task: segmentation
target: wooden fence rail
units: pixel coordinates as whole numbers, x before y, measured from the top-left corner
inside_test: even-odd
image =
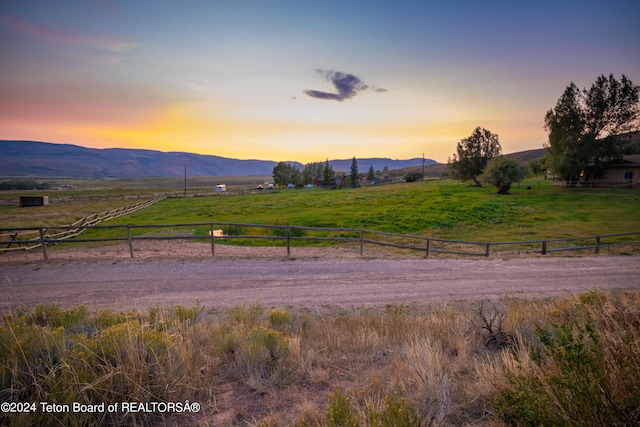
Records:
[[[0,247],[0,253],[5,252],[19,250],[26,251],[40,247],[44,241],[55,243],[76,237],[90,227],[145,208],[153,204],[166,198],[166,194],[155,194],[149,199],[145,201],[127,206],[101,212],[82,218],[69,225],[52,227],[22,228],[12,228],[0,230],[0,245],[5,245],[5,247]],[[55,233],[51,233],[50,230],[60,230]]]
[[[107,242],[128,241],[130,256],[134,258],[134,242],[144,240],[172,240],[176,239],[210,241],[211,255],[215,256],[216,241],[247,240],[268,240],[284,242],[287,256],[291,256],[292,242],[345,242],[357,244],[363,257],[365,244],[411,250],[424,253],[425,258],[435,254],[448,254],[466,256],[480,256],[484,257],[526,254],[540,254],[545,255],[556,252],[590,250],[597,255],[603,247],[623,245],[640,245],[640,232],[634,232],[570,238],[503,242],[475,242],[432,238],[362,229],[342,228],[331,228],[216,222],[177,224],[133,225],[96,225],[93,221],[107,221],[97,213],[95,217],[66,226],[11,228],[1,236],[10,237],[0,242],[8,245],[4,250],[16,249],[29,250],[40,246],[44,260],[48,259],[47,245],[63,243]],[[78,238],[79,233],[92,229],[94,237]],[[30,234],[38,236],[27,240],[21,240],[14,237]],[[28,241],[30,245],[11,248],[11,244],[23,244]],[[191,234],[179,234],[186,228],[190,228]]]

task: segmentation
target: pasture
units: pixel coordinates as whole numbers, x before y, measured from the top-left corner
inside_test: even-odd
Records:
[[[531,180],[514,187],[509,195],[496,195],[492,187],[472,187],[448,180],[419,182],[335,190],[315,189],[286,189],[255,191],[253,183],[230,185],[228,193],[217,195],[213,191],[215,183],[224,179],[209,178],[210,185],[188,189],[188,197],[171,197],[149,208],[113,222],[123,224],[163,224],[219,222],[327,227],[361,228],[379,231],[420,235],[440,238],[491,241],[530,238],[572,237],[640,230],[640,191],[636,189],[563,189],[543,180]],[[166,180],[147,179],[122,182],[110,187],[106,185],[60,192],[49,191],[51,205],[39,208],[23,208],[8,206],[6,200],[17,197],[16,191],[0,195],[5,201],[0,208],[0,217],[4,227],[64,225],[89,214],[135,202],[138,194],[144,195],[159,192],[181,195],[180,188],[158,185]]]
[[[640,217],[636,214],[640,206],[640,191],[599,189],[587,190],[564,190],[543,182],[538,189],[537,183],[531,183],[533,190],[526,190],[527,183],[515,188],[510,195],[498,196],[491,187],[471,187],[451,181],[415,183],[337,190],[310,189],[298,190],[283,190],[271,193],[246,195],[235,197],[224,196],[208,198],[180,199],[168,199],[146,210],[121,219],[119,223],[185,223],[210,221],[261,224],[357,228],[441,238],[486,241],[572,237],[640,230]]]
[[[223,222],[314,227],[333,227],[354,228],[448,239],[479,241],[502,241],[562,238],[640,231],[640,192],[636,189],[563,189],[543,180],[530,180],[515,186],[509,195],[497,195],[492,187],[472,187],[449,180],[418,182],[335,190],[315,189],[284,189],[257,191],[253,182],[240,182],[228,186],[228,194],[215,195],[215,183],[224,180],[212,178],[207,185],[189,189],[186,197],[170,197],[146,209],[110,222],[110,224],[181,224],[211,222]],[[91,188],[55,193],[59,200],[50,196],[50,205],[38,208],[19,208],[6,203],[10,196],[17,200],[17,195],[0,195],[5,201],[0,207],[3,227],[38,226],[54,226],[68,224],[83,216],[134,202],[138,194],[150,195],[161,191],[178,196],[182,195],[179,188],[166,186],[165,180],[148,179],[149,187],[142,192],[140,179],[108,188],[95,185]],[[197,234],[207,235],[208,231],[204,228],[192,231]]]

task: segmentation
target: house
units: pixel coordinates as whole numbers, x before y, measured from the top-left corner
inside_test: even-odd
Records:
[[[586,170],[581,180],[585,184],[587,183],[593,186],[604,187],[627,186],[640,186],[640,154],[624,156],[621,160],[612,162],[605,166],[604,171],[600,177],[596,178],[592,170]]]

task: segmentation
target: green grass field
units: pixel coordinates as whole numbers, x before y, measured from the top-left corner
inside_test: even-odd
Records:
[[[550,182],[527,182],[513,189],[510,195],[498,196],[491,187],[471,187],[451,181],[424,182],[337,190],[310,189],[298,190],[284,190],[254,194],[186,198],[169,198],[149,208],[111,222],[125,224],[160,224],[214,222],[226,222],[317,227],[345,227],[453,239],[484,241],[528,240],[542,238],[557,238],[640,231],[640,218],[637,214],[640,204],[640,191],[624,189],[564,189],[552,186]]]
[[[561,189],[549,181],[531,180],[514,187],[509,195],[497,195],[492,187],[473,187],[448,180],[442,180],[337,190],[311,189],[249,191],[248,183],[227,194],[202,197],[168,198],[144,210],[113,220],[108,224],[164,224],[222,222],[320,227],[345,227],[440,238],[474,241],[499,241],[548,239],[640,231],[640,192],[636,189]],[[113,195],[115,190],[98,190],[66,193],[71,196],[82,195],[78,200],[71,199],[40,208],[20,208],[13,206],[0,206],[3,227],[36,226],[51,226],[68,224],[83,216],[103,210],[138,202],[130,199],[99,200],[99,194]],[[206,234],[209,229],[200,226],[194,233]],[[122,189],[127,195],[132,189]]]

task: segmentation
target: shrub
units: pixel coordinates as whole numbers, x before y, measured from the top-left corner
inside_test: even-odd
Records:
[[[50,326],[54,328],[61,326],[66,328],[86,322],[88,315],[87,307],[83,305],[66,310],[60,308],[54,304],[48,304],[46,305],[40,304],[35,307],[33,312],[28,317],[28,322],[30,322],[42,326]]]
[[[581,313],[572,320],[551,321],[549,325],[541,324],[536,325],[536,335],[539,342],[531,348],[531,358],[534,363],[529,366],[507,371],[508,384],[498,390],[495,402],[496,413],[509,425],[637,425],[640,420],[640,409],[637,404],[640,400],[640,343],[637,338],[640,327],[639,301],[618,299],[610,301],[601,294],[591,292],[579,296],[576,302]],[[567,305],[567,310],[576,311],[571,305]]]
[[[363,425],[374,427],[418,427],[423,425],[417,412],[413,406],[406,400],[395,393],[384,397],[384,407],[377,409],[370,407],[365,408],[359,415],[357,410],[355,409],[356,403],[340,389],[336,389],[336,391],[329,396],[329,404],[326,415],[321,425],[324,427],[356,427]],[[304,426],[309,424],[301,420],[296,426]]]
[[[174,310],[175,310],[175,314],[178,320],[182,322],[194,322],[199,314],[203,311],[203,307],[198,306],[189,307],[181,305],[177,305]]]
[[[512,183],[521,181],[522,179],[526,177],[526,169],[515,159],[502,156],[493,159],[480,177],[480,181],[493,185],[497,187],[497,193],[504,194],[510,190]]]
[[[369,415],[369,423],[371,426],[390,427],[402,426],[403,427],[419,427],[423,425],[418,415],[414,408],[404,399],[394,394],[385,398],[385,408],[380,411],[372,411]]]
[[[259,324],[262,320],[264,313],[264,309],[259,305],[254,305],[250,307],[245,305],[241,306],[235,307],[229,309],[228,312],[231,319],[232,320],[237,323],[248,327],[252,327]]]
[[[292,319],[292,315],[284,310],[274,309],[269,312],[269,320],[272,326],[277,328],[282,327],[291,323]]]
[[[203,374],[207,372],[209,364],[200,352],[185,352],[183,336],[191,335],[173,311],[163,312],[163,322],[150,323],[150,317],[141,313],[117,314],[102,310],[91,317],[84,306],[65,310],[53,305],[36,307],[31,312],[23,309],[3,318],[0,327],[0,399],[4,402],[45,402],[71,406],[75,402],[82,404],[106,404],[129,401],[145,402],[156,401],[173,402],[186,399],[194,399],[204,396]],[[17,414],[7,413],[0,414],[0,425],[147,425],[157,418],[158,414],[144,412],[130,413],[109,412],[91,413],[66,412],[53,414],[43,413],[37,403],[38,412]]]
[[[358,418],[354,413],[351,406],[351,399],[347,396],[344,395],[342,391],[339,389],[330,395],[329,400],[329,406],[324,425],[330,427],[358,427],[360,424]]]
[[[476,326],[487,332],[485,339],[485,346],[495,349],[500,349],[509,346],[513,341],[512,337],[504,330],[503,325],[505,319],[506,313],[496,302],[490,303],[487,301],[482,301],[476,313]]]
[[[417,171],[413,171],[406,174],[405,173],[404,180],[407,182],[414,182],[422,179],[423,177],[422,173]]]

